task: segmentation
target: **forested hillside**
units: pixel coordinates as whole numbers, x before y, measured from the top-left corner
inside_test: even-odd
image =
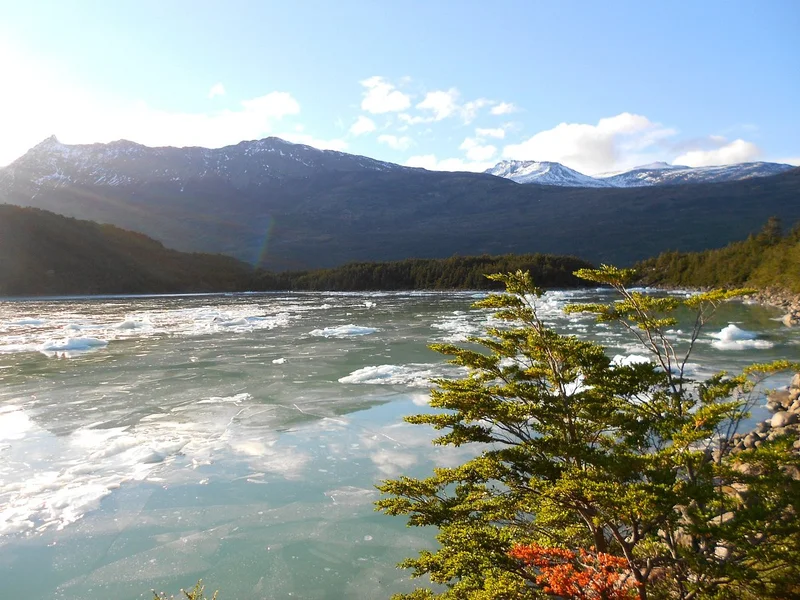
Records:
[[[115,227],[61,216],[41,210],[0,204],[0,296],[122,294],[300,290],[337,290],[488,289],[497,285],[484,277],[489,273],[528,270],[539,284],[546,287],[573,287],[581,284],[572,272],[592,265],[578,258],[543,254],[466,257],[453,257],[446,259],[412,259],[387,263],[354,263],[327,270],[283,272],[254,271],[251,266],[228,256],[184,253],[169,249],[147,236]]]
[[[252,267],[231,257],[219,255],[182,253],[166,248],[160,243],[143,235],[108,225],[69,218],[45,211],[0,204],[0,295],[46,295],[203,292],[247,290],[252,280]]]
[[[255,283],[255,288],[262,290],[320,290],[343,291],[373,290],[452,289],[502,289],[502,285],[485,278],[489,274],[521,270],[530,272],[537,285],[550,288],[569,288],[583,285],[582,281],[573,275],[576,270],[589,267],[590,263],[574,257],[539,254],[509,255],[500,256],[454,257],[443,259],[411,259],[393,262],[371,263],[351,263],[338,268],[301,272],[271,273],[262,271]]]
[[[778,288],[795,293],[800,293],[800,221],[786,234],[779,219],[771,218],[758,234],[749,236],[746,240],[729,244],[723,248],[698,252],[683,253],[679,252],[665,252],[655,258],[643,261],[636,266],[643,283],[654,285],[705,287],[753,286],[760,289],[769,288]]]

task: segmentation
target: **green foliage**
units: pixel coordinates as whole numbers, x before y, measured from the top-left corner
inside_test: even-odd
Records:
[[[480,301],[476,306],[494,309],[503,325],[490,328],[467,347],[444,344],[432,347],[469,371],[464,379],[436,381],[430,405],[439,411],[408,417],[410,423],[429,425],[440,432],[434,444],[472,447],[476,455],[457,467],[437,468],[428,479],[401,478],[382,482],[377,509],[389,515],[406,515],[410,526],[435,526],[440,549],[407,560],[400,565],[445,587],[444,592],[418,590],[401,598],[481,599],[540,598],[545,593],[533,574],[509,553],[513,547],[531,545],[575,550],[592,548],[623,561],[641,599],[786,598],[800,592],[800,527],[795,516],[800,508],[800,482],[792,479],[790,468],[798,462],[786,440],[778,439],[747,452],[733,452],[732,437],[759,396],[764,380],[777,371],[800,366],[786,361],[754,366],[735,376],[720,373],[702,382],[691,381],[683,371],[695,340],[719,303],[742,292],[711,292],[689,299],[653,297],[626,289],[631,272],[606,266],[577,273],[583,278],[615,287],[621,297],[618,302],[570,307],[596,314],[599,320],[619,323],[635,336],[654,360],[650,364],[614,365],[599,345],[557,333],[544,325],[536,310],[540,291],[524,271],[492,277],[505,284],[507,292]],[[690,345],[678,349],[665,332],[678,309],[694,311],[696,317]]]
[[[186,600],[209,600],[205,594],[205,587],[200,579],[191,590],[181,590],[182,597]],[[168,598],[164,593],[153,592],[154,600],[167,600]],[[210,600],[217,600],[218,596],[218,592],[215,591]],[[170,596],[169,600],[175,600],[175,596]]]
[[[779,219],[772,217],[758,234],[752,235],[743,241],[733,243],[723,248],[692,253],[667,252],[638,264],[637,269],[641,274],[641,281],[646,284],[699,287],[732,287],[745,285],[760,288],[779,288],[800,294],[800,222],[785,236]]]

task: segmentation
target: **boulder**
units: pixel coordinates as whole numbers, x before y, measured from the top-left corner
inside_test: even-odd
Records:
[[[768,402],[766,406],[774,405],[778,405],[787,408],[791,403],[789,399],[790,398],[790,394],[789,390],[774,390],[769,393],[767,397]]]
[[[800,373],[796,373],[793,377],[790,384],[790,389],[800,389]]]
[[[771,425],[769,421],[763,421],[758,423],[755,429],[756,433],[764,433],[768,431],[770,429]]]
[[[792,313],[787,313],[781,320],[783,324],[787,327],[793,327],[797,325],[799,321]]]
[[[798,418],[797,413],[786,411],[781,411],[774,414],[770,422],[773,428],[784,427],[791,424],[797,422]]]
[[[796,413],[800,412],[800,399],[796,400],[795,400],[789,408],[790,411]]]

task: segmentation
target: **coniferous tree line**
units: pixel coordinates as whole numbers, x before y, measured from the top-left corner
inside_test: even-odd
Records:
[[[530,254],[518,255],[509,254],[498,256],[455,256],[444,259],[409,259],[392,262],[363,262],[347,264],[337,268],[299,272],[262,272],[256,277],[255,290],[319,290],[340,291],[395,290],[502,289],[502,284],[487,278],[489,274],[521,270],[528,273],[543,285],[553,288],[569,288],[582,286],[583,282],[572,274],[577,270],[590,267],[590,263],[576,257],[541,254]]]
[[[769,219],[759,233],[750,236],[745,240],[732,243],[722,248],[696,252],[666,252],[654,258],[643,261],[636,265],[642,283],[657,285],[700,287],[724,287],[747,286],[758,288],[777,288],[800,294],[800,221],[786,233],[780,220],[774,217]]]

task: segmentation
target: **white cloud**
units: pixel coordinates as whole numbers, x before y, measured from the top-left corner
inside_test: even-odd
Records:
[[[222,96],[226,94],[226,91],[222,83],[215,83],[210,89],[208,93],[208,99],[212,99],[218,96]]]
[[[407,136],[399,137],[392,135],[385,134],[378,136],[378,142],[387,145],[393,149],[398,150],[406,150],[413,144],[413,140]]]
[[[362,109],[373,114],[382,114],[390,112],[398,112],[409,108],[411,104],[410,96],[399,91],[390,83],[380,76],[374,76],[360,82],[365,89],[361,105]]]
[[[184,112],[159,109],[142,102],[136,102],[89,90],[69,79],[59,70],[15,52],[0,43],[0,70],[3,74],[3,92],[0,97],[0,166],[10,162],[53,133],[64,143],[94,143],[125,139],[152,146],[196,146],[217,147],[266,136],[274,132],[278,125],[291,127],[295,124],[285,120],[300,113],[300,105],[292,95],[286,92],[275,91],[246,100],[231,108],[206,112]]]
[[[476,128],[475,132],[476,136],[485,138],[490,137],[499,139],[503,139],[505,136],[505,130],[502,128]]]
[[[405,113],[400,113],[397,118],[408,125],[415,125],[421,123],[427,123],[432,122],[435,118],[431,117],[413,116],[409,114]]]
[[[501,102],[492,107],[490,111],[492,115],[500,115],[509,114],[517,111],[518,109],[514,104],[505,102]]]
[[[470,124],[477,116],[480,109],[491,104],[491,101],[481,98],[476,100],[464,103],[460,108],[460,113],[465,124]]]
[[[675,134],[674,130],[666,128],[640,115],[622,113],[613,117],[600,119],[596,125],[573,123],[561,123],[552,129],[540,132],[520,143],[506,146],[503,151],[505,158],[525,160],[544,160],[560,162],[583,173],[590,174],[630,167],[652,160],[644,151],[650,150],[662,140]]]
[[[376,125],[373,120],[361,114],[349,129],[350,133],[357,136],[372,132],[376,130]]]
[[[673,163],[696,167],[732,164],[752,161],[758,158],[761,153],[760,149],[754,144],[740,138],[728,143],[724,137],[718,136],[709,136],[713,143],[722,144],[718,148],[707,150],[695,150],[689,151],[675,158]]]
[[[459,108],[457,102],[459,92],[454,88],[445,91],[441,90],[427,93],[424,99],[416,105],[417,109],[433,112],[431,119],[435,121],[440,121],[454,114]]]
[[[300,144],[304,144],[322,150],[326,150],[345,151],[348,147],[347,141],[339,139],[323,139],[317,138],[309,134],[292,132],[294,133],[282,133],[276,134],[278,137],[290,142]]]
[[[776,159],[775,162],[792,165],[796,166],[800,166],[800,155],[795,157],[791,157]]]
[[[465,151],[468,159],[474,162],[483,162],[491,160],[495,155],[497,151],[496,147],[492,145],[482,145],[479,140],[472,138],[466,138],[458,148]]]
[[[494,163],[488,162],[468,162],[458,158],[451,158],[439,160],[432,154],[420,155],[410,157],[406,162],[406,166],[424,168],[429,170],[452,171],[461,171],[482,172],[494,165]]]

